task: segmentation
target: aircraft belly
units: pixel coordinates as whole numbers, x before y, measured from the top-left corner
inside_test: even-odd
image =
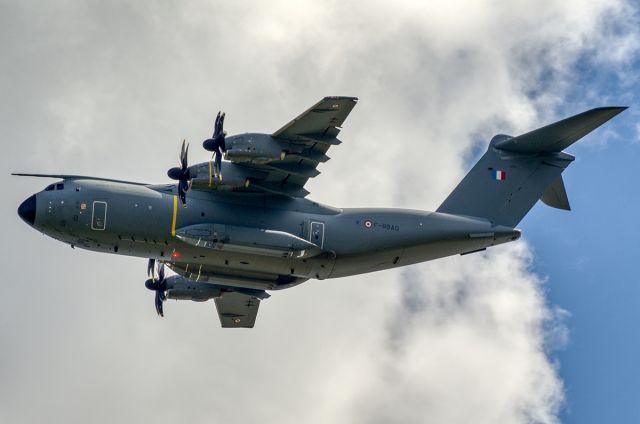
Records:
[[[378,251],[354,255],[344,256],[336,258],[335,264],[329,278],[338,278],[347,276],[379,271],[395,267],[403,253],[405,249],[392,249],[390,250]]]
[[[330,278],[336,278],[372,272],[409,265],[458,254],[465,254],[480,251],[492,246],[512,241],[520,235],[515,231],[510,233],[498,235],[480,234],[469,237],[437,241],[405,247],[401,249],[390,249],[354,255],[338,256]]]
[[[453,255],[470,253],[480,251],[497,244],[505,243],[512,240],[504,240],[500,241],[485,239],[466,239],[462,240],[450,240],[407,248],[396,266],[404,266],[432,260]]]

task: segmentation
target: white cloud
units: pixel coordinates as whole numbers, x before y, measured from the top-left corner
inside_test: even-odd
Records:
[[[542,2],[399,2],[390,7],[389,2],[238,2],[219,4],[189,0],[176,7],[147,2],[66,4],[32,7],[18,2],[3,4],[1,53],[9,67],[0,84],[7,101],[0,104],[2,140],[25,140],[0,160],[13,170],[84,173],[157,182],[175,161],[182,137],[197,144],[209,133],[215,111],[225,108],[229,132],[272,131],[326,94],[358,95],[361,100],[345,125],[342,145],[329,152],[333,159],[320,167],[324,174],[309,184],[314,200],[342,206],[395,206],[434,209],[468,169],[468,151],[497,132],[522,132],[551,119],[572,87],[572,63],[606,42],[620,46],[610,55],[597,56],[602,63],[619,63],[626,52],[635,51],[638,34],[629,24],[628,7],[621,1],[548,1]],[[546,306],[540,280],[530,271],[531,254],[523,241],[482,255],[451,258],[402,270],[335,280],[317,281],[275,295],[263,303],[255,330],[244,332],[220,330],[212,305],[169,302],[165,320],[155,319],[151,294],[143,289],[144,262],[70,250],[14,222],[8,233],[15,252],[2,247],[3,266],[11,278],[0,301],[0,422],[78,421],[235,422],[555,422],[563,397],[562,383],[547,353],[550,337],[563,341],[562,311]],[[11,206],[41,182],[21,180],[11,187]],[[28,257],[15,255],[28,249],[42,258],[35,268]],[[208,153],[192,148],[192,161],[203,160]],[[16,219],[13,205],[3,211],[5,221]]]
[[[552,331],[562,331],[561,312],[553,314],[545,305],[538,278],[529,271],[530,255],[525,244],[520,242],[509,248],[499,248],[497,253],[465,258],[451,258],[404,271],[401,279],[402,301],[389,320],[388,337],[390,348],[383,350],[379,363],[379,382],[363,394],[359,406],[370,405],[362,422],[422,422],[426,416],[430,422],[462,422],[475,416],[475,422],[553,422],[563,399],[562,384],[558,379],[555,367],[544,354],[544,323],[553,323]]]

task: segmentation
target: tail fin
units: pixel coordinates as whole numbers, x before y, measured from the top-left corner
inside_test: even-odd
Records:
[[[565,168],[573,161],[574,157],[561,151],[627,108],[625,107],[608,107],[593,109],[516,137],[498,135],[493,138],[487,151],[436,211],[439,212],[485,218],[496,224],[515,227],[529,211],[539,198],[549,205],[568,210],[569,206],[561,175]]]

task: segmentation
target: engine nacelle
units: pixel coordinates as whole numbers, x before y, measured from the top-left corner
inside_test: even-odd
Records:
[[[192,177],[191,182],[191,187],[200,190],[214,189],[231,190],[237,188],[245,188],[249,186],[251,177],[258,178],[262,177],[262,173],[256,172],[256,175],[248,174],[246,170],[237,170],[233,163],[225,162],[222,164],[223,172],[223,177],[222,181],[215,176],[214,167],[214,162],[206,162],[190,167],[190,172]]]
[[[211,299],[218,298],[229,292],[236,292],[259,299],[265,299],[271,296],[263,290],[235,287],[233,288],[205,282],[194,281],[180,275],[176,275],[165,278],[166,287],[164,292],[167,299],[182,300],[189,300],[197,302],[203,302]]]
[[[262,164],[277,160],[283,160],[288,153],[296,153],[291,150],[296,148],[290,144],[272,137],[268,134],[250,133],[231,136],[226,138],[226,149],[225,158],[234,162],[246,162]]]
[[[189,300],[199,302],[207,301],[207,300],[221,296],[222,292],[220,287],[207,283],[203,283],[192,281],[180,276],[168,277],[166,281],[167,286],[165,294],[168,299],[185,300]]]

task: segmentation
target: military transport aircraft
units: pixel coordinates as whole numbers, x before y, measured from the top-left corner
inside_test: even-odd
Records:
[[[518,239],[521,232],[514,228],[539,199],[552,207],[570,210],[561,173],[575,159],[563,150],[625,109],[621,107],[596,108],[516,137],[497,135],[491,140],[487,151],[435,212],[396,209],[336,208],[306,199],[305,183],[319,174],[318,165],[328,160],[327,149],[342,142],[337,137],[344,122],[358,100],[352,97],[326,97],[273,134],[248,133],[227,137],[225,157],[221,171],[224,178],[215,178],[212,161],[188,166],[188,147],[183,142],[179,166],[167,172],[178,183],[154,185],[87,176],[69,175],[14,174],[62,179],[23,201],[17,212],[30,226],[69,245],[100,252],[149,258],[147,287],[155,292],[156,313],[163,316],[163,300],[172,299],[203,301],[214,299],[222,327],[253,327],[261,300],[271,296],[266,291],[288,288],[311,279],[336,278],[404,266],[456,254],[464,255]],[[178,275],[165,276],[164,264]]]

